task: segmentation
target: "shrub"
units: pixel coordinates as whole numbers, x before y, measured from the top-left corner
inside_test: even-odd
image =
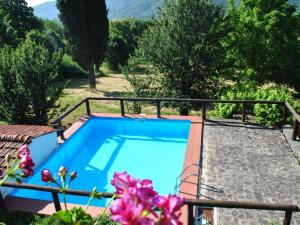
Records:
[[[274,105],[264,104],[256,104],[254,108],[255,117],[257,122],[268,126],[274,126],[280,124],[282,121],[282,108],[280,105],[272,104]],[[291,103],[292,105],[294,102],[293,93],[294,92],[285,86],[278,85],[272,84],[274,85],[267,86],[257,90],[256,95],[256,100],[268,100],[273,101],[271,100],[280,101],[287,101]]]
[[[295,91],[285,86],[274,84],[269,84],[259,87],[258,87],[251,83],[247,82],[248,83],[237,83],[227,88],[220,97],[220,99],[225,100],[257,100],[280,101],[286,101],[290,103],[295,106],[297,111],[300,104],[296,102],[293,96]],[[279,125],[282,121],[282,106],[275,104],[272,105],[268,104],[257,104],[254,106],[248,106],[249,109],[253,110],[256,120],[259,123],[268,126],[272,126]],[[220,103],[215,105],[215,110],[212,115],[222,118],[232,118],[236,114],[241,113],[242,107],[241,105],[235,104]]]
[[[62,63],[59,69],[59,75],[60,79],[81,78],[87,78],[88,76],[86,72],[75,62],[72,59],[69,55],[65,54],[63,57]]]
[[[238,83],[228,87],[224,90],[222,95],[220,97],[221,100],[251,100],[255,99],[255,88],[254,84],[248,82],[246,83]],[[221,118],[232,118],[234,114],[240,113],[242,109],[242,106],[237,104],[219,103],[220,104],[215,104],[215,111],[214,115]]]
[[[56,85],[57,72],[62,58],[59,52],[52,54],[42,45],[40,45],[30,40],[26,40],[25,42],[18,46],[16,51],[9,47],[6,47],[0,50],[0,115],[6,120],[14,123],[27,124],[47,124],[48,120],[48,112],[52,109],[62,90],[63,89]]]

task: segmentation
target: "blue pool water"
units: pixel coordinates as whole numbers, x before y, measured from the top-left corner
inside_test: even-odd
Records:
[[[76,170],[78,173],[78,178],[71,184],[70,188],[74,189],[91,191],[96,186],[98,191],[106,191],[113,192],[114,188],[110,183],[115,171],[120,172],[126,171],[134,177],[142,179],[151,179],[154,183],[154,187],[160,194],[165,195],[173,192],[176,178],[182,170],[187,143],[190,126],[190,121],[186,120],[165,120],[147,119],[105,118],[93,117],[87,122],[64,143],[60,146],[49,156],[47,160],[35,170],[35,175],[25,182],[31,184],[46,185],[41,180],[41,170],[47,168],[52,171],[57,171],[60,166],[65,166],[71,171]],[[17,190],[12,193],[12,195],[21,197],[44,200],[53,200],[50,193],[26,190]],[[88,198],[73,196],[67,196],[68,203],[86,204]],[[95,200],[91,205],[98,206],[105,206],[106,200]]]

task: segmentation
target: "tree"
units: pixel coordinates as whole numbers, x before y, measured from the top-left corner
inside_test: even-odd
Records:
[[[8,37],[3,42],[6,44],[13,45],[14,47],[22,41],[25,37],[27,32],[31,30],[37,30],[41,29],[41,23],[38,18],[34,16],[33,12],[33,8],[28,7],[26,0],[0,0],[0,24],[4,24],[5,28],[4,33],[0,33],[2,37]]]
[[[104,60],[108,37],[109,24],[107,16],[107,12],[105,0],[86,0],[84,1],[80,0],[57,0],[57,6],[60,12],[59,16],[65,28],[65,33],[71,47],[71,53],[75,61],[77,61],[79,65],[89,71],[90,87],[92,90],[96,90],[96,82],[94,69],[94,65],[100,65]]]
[[[212,96],[212,91],[219,85],[216,78],[224,66],[224,52],[220,42],[224,35],[219,29],[223,16],[222,8],[213,4],[208,0],[168,0],[165,5],[159,13],[158,19],[151,28],[146,31],[140,41],[134,55],[129,61],[129,67],[127,68],[128,78],[133,85],[137,94],[141,91],[146,95],[145,90],[148,90],[148,94],[168,97],[183,98],[199,98]],[[187,114],[188,112],[186,107],[180,107],[181,114]],[[142,86],[147,89],[138,88]]]
[[[106,60],[111,68],[114,70],[118,70],[122,67],[126,65],[128,60],[130,56],[134,51],[138,44],[138,40],[151,23],[152,25],[152,21],[147,20],[133,19],[124,19],[120,20],[115,20],[110,22],[110,33],[107,52],[106,56]]]
[[[285,83],[300,88],[300,66],[299,62],[300,54],[300,17],[296,10],[296,8],[288,3],[288,0],[242,0],[240,6],[236,7],[233,1],[231,0],[229,10],[226,19],[226,25],[231,30],[223,42],[227,49],[227,58],[233,62],[233,74],[237,75],[236,80],[247,79],[252,80],[259,84],[269,81],[280,83]]]
[[[44,46],[29,39],[27,39],[14,50],[12,47],[6,46],[0,50],[0,96],[1,100],[0,105],[0,115],[8,121],[21,124],[47,124],[49,117],[48,113],[53,109],[54,105],[62,90],[62,88],[58,87],[56,81],[57,73],[59,65],[61,62],[61,54],[59,53],[50,54],[48,50]]]

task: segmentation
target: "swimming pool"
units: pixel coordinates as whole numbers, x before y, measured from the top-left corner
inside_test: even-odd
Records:
[[[91,191],[96,186],[98,191],[104,191],[113,192],[114,190],[110,183],[115,171],[120,172],[126,171],[134,177],[142,179],[151,179],[154,183],[154,187],[162,196],[173,192],[176,178],[181,173],[185,155],[191,122],[187,120],[140,119],[122,118],[92,117],[63,144],[56,149],[54,151],[43,164],[36,168],[35,175],[25,182],[31,184],[46,185],[41,180],[40,174],[42,169],[46,168],[54,172],[58,170],[60,166],[64,166],[68,168],[70,172],[74,170],[78,171],[78,178],[71,184],[70,189],[74,189]],[[43,200],[53,200],[50,193],[27,190],[16,190],[11,195],[21,197]],[[67,196],[68,203],[85,204],[87,201],[87,197]],[[106,200],[99,201],[95,200],[91,205],[98,206],[105,206]]]

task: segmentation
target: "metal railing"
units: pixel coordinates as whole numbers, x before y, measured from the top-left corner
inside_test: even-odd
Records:
[[[283,108],[282,113],[283,115],[282,124],[285,124],[288,116],[288,112],[292,113],[293,119],[293,132],[292,139],[295,140],[297,139],[300,121],[300,116],[295,110],[288,102],[280,101],[254,100],[228,100],[206,99],[185,99],[163,98],[136,98],[106,97],[87,97],[67,111],[58,117],[52,124],[56,128],[62,128],[62,120],[82,105],[85,104],[86,108],[86,114],[91,116],[90,101],[119,101],[120,107],[121,116],[125,117],[125,102],[148,102],[155,103],[156,107],[156,112],[157,118],[161,118],[161,102],[172,103],[195,103],[202,107],[202,121],[206,120],[206,115],[207,109],[210,104],[221,103],[235,104],[242,105],[242,121],[245,122],[247,117],[247,112],[246,110],[248,105],[263,104],[267,104],[271,105],[274,104],[278,105]]]
[[[188,225],[194,225],[194,211],[195,207],[210,208],[219,208],[240,209],[259,210],[280,211],[285,212],[284,220],[283,221],[283,225],[290,225],[291,223],[292,216],[294,212],[299,212],[300,210],[298,206],[290,204],[267,204],[247,202],[220,201],[212,200],[187,199],[186,199],[184,204],[188,206],[187,214],[188,212]],[[62,191],[58,188],[43,186],[26,184],[10,183],[6,183],[2,185],[5,187],[30,190],[46,192],[51,193],[56,212],[62,210],[58,195]],[[68,195],[82,196],[86,197],[90,197],[92,193],[90,192],[78,190],[67,190],[66,193]],[[103,198],[111,198],[115,195],[113,193],[105,192],[101,192]],[[4,208],[4,202],[0,191],[0,199],[1,207]]]

